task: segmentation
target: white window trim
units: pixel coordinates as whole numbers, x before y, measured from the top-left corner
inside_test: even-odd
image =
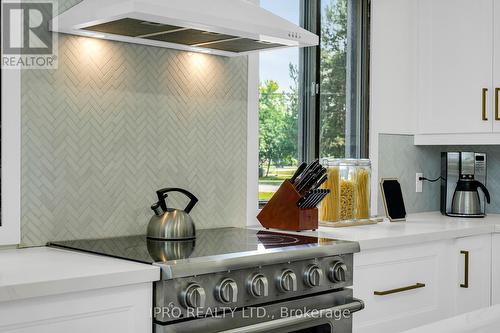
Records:
[[[259,54],[248,55],[248,67],[247,122],[247,187],[246,191],[247,195],[246,204],[247,226],[255,226],[260,224],[256,218],[259,211],[258,198],[258,183],[259,179],[258,174],[259,150]],[[250,0],[256,4],[260,5],[260,0]]]
[[[259,210],[258,199],[258,183],[259,179],[258,175],[259,149],[259,62],[259,55],[255,54],[248,56],[248,91],[247,136],[247,226],[254,226],[259,224],[256,218]]]
[[[2,69],[2,90],[1,94],[2,100],[2,136],[1,141],[2,159],[1,178],[2,204],[0,234],[0,245],[14,245],[20,243],[21,191],[21,73],[19,69]]]

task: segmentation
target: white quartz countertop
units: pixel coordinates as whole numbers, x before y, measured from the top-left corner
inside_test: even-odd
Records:
[[[389,222],[387,221],[372,225],[346,227],[340,228],[335,228],[322,226],[316,231],[311,231],[301,232],[301,234],[317,236],[321,237],[355,241],[359,242],[361,250],[365,250],[433,241],[491,233],[500,232],[500,215],[488,215],[487,217],[478,219],[464,218],[455,218],[444,216],[439,212],[429,212],[409,215],[406,222]]]
[[[159,267],[119,259],[46,247],[36,247],[32,248],[0,250],[0,302],[10,301],[27,298],[105,288],[156,281],[160,279],[160,271]]]
[[[496,333],[500,332],[500,305],[496,305],[491,307],[481,309],[443,320],[413,329],[403,332],[406,333],[427,333],[431,332],[448,333]]]

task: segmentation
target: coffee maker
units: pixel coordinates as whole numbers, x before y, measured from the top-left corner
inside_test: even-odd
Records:
[[[457,217],[475,217],[480,218],[486,216],[486,203],[490,204],[490,194],[486,187],[486,180],[487,162],[485,153],[463,152],[443,152],[441,155],[441,213],[448,216]]]

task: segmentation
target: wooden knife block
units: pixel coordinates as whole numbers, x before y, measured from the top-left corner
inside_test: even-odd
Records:
[[[297,205],[297,203],[302,197],[289,180],[285,180],[277,191],[263,208],[257,216],[257,218],[261,224],[263,226],[268,229],[272,228],[277,229],[294,231],[309,230],[316,230],[318,227],[318,209],[316,208],[300,209]]]

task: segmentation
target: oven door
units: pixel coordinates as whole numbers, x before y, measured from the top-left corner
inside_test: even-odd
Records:
[[[364,308],[363,302],[352,298],[352,289],[343,290],[330,292],[284,302],[263,305],[258,307],[237,310],[222,316],[214,316],[181,321],[164,325],[155,324],[155,333],[213,333],[217,332],[226,333],[334,333],[352,333],[352,314]]]

